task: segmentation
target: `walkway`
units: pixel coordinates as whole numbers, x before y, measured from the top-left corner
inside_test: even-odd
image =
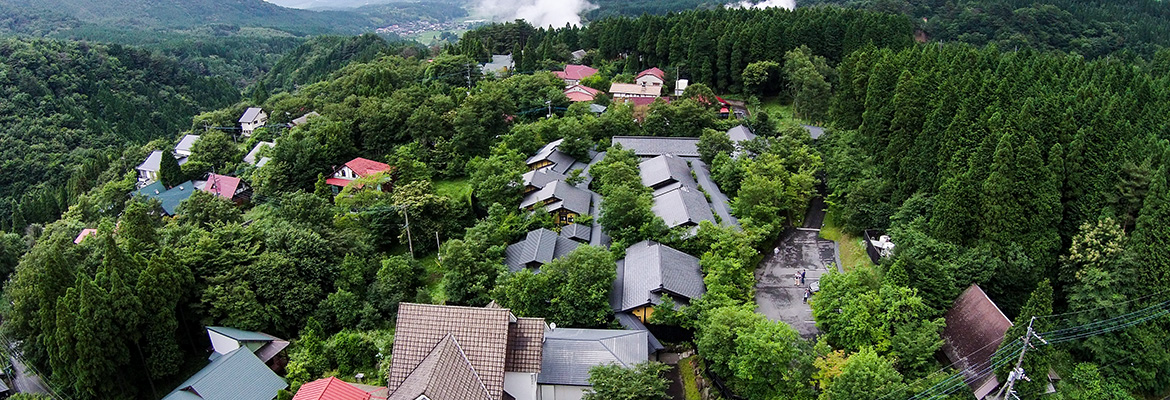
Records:
[[[810,338],[819,333],[811,314],[811,309],[803,300],[805,289],[815,282],[819,282],[821,276],[827,272],[829,266],[839,265],[836,242],[819,238],[819,229],[825,215],[824,204],[819,198],[811,202],[809,213],[805,219],[805,226],[786,231],[777,242],[773,252],[765,256],[756,271],[756,291],[757,311],[771,320],[786,322],[799,332],[802,337]],[[802,269],[806,271],[805,285],[799,285],[795,283],[794,275],[798,274]]]
[[[9,359],[12,364],[14,372],[11,382],[14,392],[48,395],[50,395],[48,388],[41,379],[32,369],[24,364],[20,358],[16,356],[17,349],[9,347]]]
[[[692,165],[692,169],[695,173],[698,183],[710,197],[712,207],[715,213],[721,220],[723,226],[731,226],[740,227],[739,221],[732,215],[729,203],[730,201],[711,178],[708,166],[702,161],[698,159],[688,159]]]

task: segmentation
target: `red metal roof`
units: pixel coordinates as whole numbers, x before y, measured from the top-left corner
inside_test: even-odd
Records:
[[[554,71],[554,73],[559,79],[579,80],[597,73],[599,70],[583,65],[571,65],[566,65],[566,66],[564,71]]]
[[[389,170],[390,166],[384,163],[379,162],[359,157],[346,163],[345,166],[349,167],[352,170],[360,177],[364,177]]]
[[[599,90],[585,86],[579,85],[574,85],[565,89],[564,93],[572,102],[593,101],[597,94],[602,93]]]
[[[329,377],[303,384],[291,400],[369,400],[372,396],[368,393],[334,377]]]
[[[646,75],[652,75],[657,77],[665,81],[665,72],[655,67],[648,69],[641,72],[635,78],[639,78]]]
[[[211,173],[208,177],[206,184],[202,190],[230,200],[234,198],[236,191],[242,181],[238,178]]]
[[[90,228],[86,228],[88,229],[83,229],[75,239],[74,242],[75,244],[79,244],[85,239],[92,234],[96,234],[97,230]]]
[[[325,182],[329,185],[342,187],[346,186],[353,181],[340,178],[327,178]]]

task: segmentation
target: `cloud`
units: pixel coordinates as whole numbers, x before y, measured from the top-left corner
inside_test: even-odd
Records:
[[[522,19],[537,27],[562,27],[567,24],[581,25],[581,14],[598,7],[587,0],[478,0],[474,8],[474,13],[483,18],[501,22]]]
[[[753,3],[753,0],[744,0],[737,3],[731,3],[726,6],[729,8],[765,8],[778,7],[788,9],[790,10],[795,8],[796,4],[795,0],[764,0]]]

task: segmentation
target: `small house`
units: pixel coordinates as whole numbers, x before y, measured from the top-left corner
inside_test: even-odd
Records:
[[[661,96],[662,90],[662,85],[657,85],[618,83],[612,83],[609,92],[615,99],[624,98],[657,98]]]
[[[566,65],[565,69],[561,71],[555,71],[553,72],[556,76],[564,81],[567,88],[579,84],[581,80],[598,73],[598,70],[584,65],[571,65]]]
[[[679,97],[677,96],[682,96],[686,89],[689,85],[689,81],[686,79],[678,79],[675,86],[674,91],[674,96]]]
[[[575,84],[566,88],[563,93],[571,102],[590,102],[594,100],[597,95],[601,94],[601,91],[593,88],[577,84]]]
[[[270,161],[270,157],[261,157],[260,155],[262,151],[267,148],[273,148],[276,144],[273,142],[262,141],[257,143],[251,151],[244,157],[243,161],[248,164],[255,165],[257,168],[262,167]]]
[[[537,153],[526,160],[526,164],[530,170],[535,170],[548,169],[561,174],[566,174],[573,169],[577,162],[572,156],[559,150],[559,146],[564,142],[562,138],[547,144],[537,151]]]
[[[251,198],[251,189],[240,178],[210,173],[202,189],[204,191],[229,200],[239,205],[242,204]]]
[[[373,387],[374,393],[368,392],[357,385],[340,380],[335,377],[329,377],[302,384],[291,400],[360,400],[383,399],[387,396],[383,393],[376,397],[373,395],[383,388]]]
[[[643,71],[638,74],[635,79],[636,84],[644,86],[655,86],[659,87],[663,86],[666,81],[665,78],[665,72],[655,67]]]
[[[247,331],[227,327],[209,326],[206,329],[214,350],[209,359],[213,360],[240,348],[245,348],[256,355],[261,362],[268,363],[288,346],[289,342],[264,333]]]
[[[200,135],[190,135],[190,134],[182,137],[174,149],[174,154],[176,158],[181,160],[180,164],[184,163],[186,158],[191,156],[193,145],[200,139]]]
[[[310,119],[320,116],[320,114],[314,111],[309,111],[311,112],[305,114],[300,117],[293,119],[289,124],[294,127],[296,126],[300,126],[304,125],[308,123]]]
[[[92,228],[88,228],[82,230],[75,239],[74,242],[75,244],[79,244],[83,242],[88,237],[97,233],[97,230]]]
[[[553,216],[558,223],[562,225],[572,223],[578,215],[589,214],[592,201],[592,193],[586,190],[575,187],[563,181],[554,181],[537,190],[526,195],[521,202],[520,208],[526,210],[533,210],[538,207],[542,207]]]
[[[569,224],[561,227],[560,235],[561,237],[576,241],[580,243],[589,244],[592,238],[592,228],[581,224],[577,224]]]
[[[567,255],[578,247],[580,243],[548,229],[540,228],[527,233],[526,238],[507,247],[505,253],[505,263],[513,273],[526,269],[538,270],[543,265]],[[575,224],[571,226],[581,226]]]
[[[571,56],[573,61],[579,61],[583,59],[587,56],[587,51],[583,49],[578,49],[580,50],[572,51]]]
[[[661,137],[639,136],[614,136],[611,141],[615,145],[621,145],[623,148],[633,150],[638,157],[647,159],[657,157],[666,154],[671,154],[680,157],[687,157],[696,159],[700,157],[697,146],[698,138],[682,137]]]
[[[252,107],[247,109],[238,121],[240,125],[242,134],[244,136],[250,136],[254,131],[254,130],[263,126],[268,123],[268,116],[260,107]]]
[[[340,168],[336,170],[332,177],[327,179],[326,183],[334,187],[337,191],[347,186],[355,180],[381,173],[390,171],[391,167],[387,164],[359,157],[346,163]],[[385,183],[379,186],[379,190],[389,191],[389,184]]]
[[[611,293],[611,304],[615,313],[628,313],[636,317],[643,323],[652,315],[654,307],[660,304],[663,296],[668,296],[679,305],[688,305],[693,300],[700,298],[706,292],[699,263],[699,259],[677,250],[653,241],[643,241],[630,246],[626,250],[625,258],[617,261],[617,273]]]
[[[592,386],[589,382],[589,370],[595,366],[614,365],[629,368],[649,360],[648,331],[631,330],[576,329],[551,327],[545,331],[541,369],[537,379],[541,400],[580,400]]]
[[[567,175],[553,170],[552,168],[543,168],[529,171],[522,175],[522,184],[524,185],[523,194],[527,194],[538,190],[550,183],[556,181],[561,181],[566,179]]]
[[[194,191],[198,189],[193,181],[186,181],[168,189],[160,182],[156,181],[136,191],[133,195],[143,196],[159,200],[163,210],[168,215],[175,215],[177,208],[181,202],[189,198]]]
[[[140,185],[143,185],[159,181],[161,179],[159,174],[161,166],[163,151],[153,151],[148,156],[145,161],[136,168],[138,172],[138,181]]]
[[[254,354],[246,348],[241,347],[215,358],[208,365],[185,381],[162,399],[165,400],[271,400],[277,397],[279,391],[287,387],[287,383]]]
[[[490,62],[481,65],[481,72],[486,76],[501,76],[505,75],[514,68],[513,56],[509,54],[507,55],[492,55]]]

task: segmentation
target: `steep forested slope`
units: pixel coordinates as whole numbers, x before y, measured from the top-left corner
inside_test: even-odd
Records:
[[[282,91],[291,91],[297,87],[322,81],[334,72],[351,63],[369,62],[396,49],[401,49],[413,55],[421,55],[427,50],[421,46],[412,42],[397,42],[392,44],[375,35],[369,34],[353,37],[327,36],[313,38],[284,55],[279,61],[275,63],[262,80],[265,89],[273,92]]]
[[[172,136],[189,125],[190,117],[200,111],[229,104],[238,98],[238,92],[223,80],[199,77],[185,71],[174,61],[131,48],[44,40],[0,40],[0,100],[0,191],[0,224],[8,231],[16,217],[16,231],[22,231],[25,223],[53,221],[81,193],[89,189],[88,182],[104,169],[109,157],[117,157],[123,145]]]

